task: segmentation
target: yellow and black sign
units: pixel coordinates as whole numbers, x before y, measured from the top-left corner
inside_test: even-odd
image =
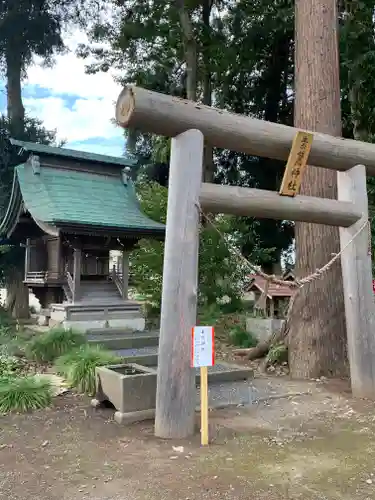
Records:
[[[302,176],[307,163],[313,140],[313,134],[303,131],[299,131],[294,138],[286,166],[281,186],[279,192],[280,195],[289,196],[293,197],[298,194],[302,181]]]

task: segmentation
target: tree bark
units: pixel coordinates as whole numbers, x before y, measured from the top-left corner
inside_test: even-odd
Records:
[[[196,43],[192,23],[188,12],[186,8],[184,0],[176,0],[176,5],[178,12],[182,32],[186,66],[186,71],[187,77],[186,81],[187,91],[187,99],[189,100],[196,101],[197,97],[197,54]]]
[[[295,9],[295,127],[303,128],[337,136],[341,135],[341,121],[337,21],[337,8],[335,0],[296,0]],[[346,341],[346,332],[344,302],[340,262],[337,262],[322,278],[304,287],[298,295],[293,308],[288,339],[290,372],[294,378],[315,378],[323,375],[330,376],[342,376],[348,373]],[[338,229],[325,226],[317,226],[312,224],[298,223],[296,227],[296,270],[299,277],[309,274],[328,262],[334,253],[339,252],[339,240]],[[306,171],[301,190],[303,194],[327,198],[337,198],[337,173],[311,166]]]
[[[22,74],[22,55],[17,50],[13,50],[9,46],[6,52],[6,74],[7,96],[7,109],[8,119],[10,120],[11,128],[11,132],[13,136],[19,137],[23,136],[25,120],[25,111],[22,100],[22,90],[21,86]]]
[[[203,64],[203,97],[202,101],[204,105],[212,106],[212,88],[211,59],[210,52],[211,42],[210,35],[211,33],[210,18],[212,7],[212,0],[204,0],[202,6],[203,36],[202,54]],[[204,163],[203,182],[211,183],[214,181],[215,171],[215,166],[213,158],[213,148],[209,145],[205,143],[204,158]]]
[[[7,113],[10,124],[10,132],[13,137],[19,138],[23,138],[25,126],[25,111],[22,99],[22,88],[21,84],[22,78],[22,53],[12,46],[8,46],[5,54],[6,62],[7,109]],[[7,286],[7,291],[8,295],[7,306],[13,317],[21,319],[29,317],[29,291],[23,282],[23,269],[12,269],[12,274],[9,278]]]
[[[6,307],[11,314],[13,318],[22,319],[27,319],[29,316],[29,289],[24,285],[23,280],[23,274],[22,270],[18,270],[14,269],[10,278],[7,285],[7,294]]]

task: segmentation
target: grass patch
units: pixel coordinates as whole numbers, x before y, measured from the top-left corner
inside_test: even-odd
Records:
[[[208,306],[201,307],[198,312],[198,324],[201,325],[213,326],[215,329],[215,338],[224,342],[229,343],[238,347],[252,347],[257,344],[257,340],[255,336],[246,332],[246,315],[241,311],[227,313],[223,311],[223,307],[216,304],[212,304]]]
[[[13,377],[20,373],[23,366],[19,358],[10,355],[5,352],[5,349],[0,349],[0,378],[6,378]]]
[[[286,345],[284,343],[280,342],[271,346],[267,355],[267,362],[271,364],[277,363],[281,364],[282,363],[288,362],[288,349]]]
[[[234,327],[230,330],[229,338],[232,345],[242,348],[249,348],[254,347],[259,343],[255,335],[251,333],[246,331],[245,329],[240,326]]]
[[[33,338],[27,345],[25,351],[27,358],[40,363],[48,363],[52,362],[57,358],[86,343],[86,339],[84,335],[73,330],[65,330],[61,328],[55,328]]]
[[[18,412],[22,412],[44,408],[50,405],[52,400],[52,388],[50,382],[45,380],[39,380],[33,376],[24,376],[20,377],[10,376],[0,377],[0,413]]]
[[[121,363],[121,359],[113,353],[98,346],[92,346],[86,345],[75,351],[70,352],[60,357],[56,361],[55,366],[57,373],[65,377],[70,385],[81,392],[91,395],[95,394],[95,386],[96,382],[95,369],[98,366]]]

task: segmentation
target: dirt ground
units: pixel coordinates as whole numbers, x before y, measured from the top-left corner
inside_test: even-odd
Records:
[[[54,408],[31,414],[0,417],[0,499],[15,500],[194,500],[198,499],[263,500],[295,499],[312,500],[373,500],[375,496],[375,407],[373,403],[352,401],[345,383],[298,383],[275,377],[261,380],[263,384],[279,385],[286,392],[309,392],[309,394],[276,399],[246,408],[239,407],[211,412],[210,419],[212,444],[204,449],[199,446],[199,434],[190,441],[182,442],[163,441],[154,438],[152,423],[136,424],[130,427],[122,427],[113,422],[113,409],[91,409],[88,399],[72,394],[57,397]]]

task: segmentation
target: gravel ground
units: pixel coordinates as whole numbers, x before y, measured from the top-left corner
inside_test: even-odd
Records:
[[[152,422],[125,427],[113,423],[113,411],[106,409],[95,410],[90,408],[88,399],[70,394],[56,398],[53,408],[30,414],[0,417],[0,500],[260,500],[371,500],[375,498],[375,404],[351,401],[346,393],[337,394],[327,390],[322,384],[292,382],[285,380],[264,378],[253,381],[258,395],[289,394],[289,397],[210,413],[210,447],[199,446],[199,433],[188,441],[162,440],[155,438]],[[297,392],[310,394],[296,397],[290,395]]]

